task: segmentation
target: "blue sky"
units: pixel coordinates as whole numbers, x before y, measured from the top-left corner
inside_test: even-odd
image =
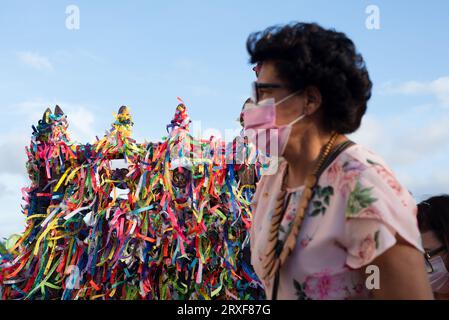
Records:
[[[186,102],[192,119],[201,121],[202,129],[215,128],[219,130],[237,127],[235,120],[245,99],[250,93],[250,84],[254,79],[245,46],[247,36],[270,25],[298,21],[315,22],[345,32],[356,44],[366,61],[374,86],[374,92],[361,128],[353,138],[383,156],[402,182],[420,200],[427,195],[449,191],[449,97],[449,1],[437,0],[425,2],[395,1],[200,1],[6,1],[0,3],[0,109],[3,115],[0,130],[0,202],[0,237],[23,230],[23,219],[20,212],[20,187],[26,184],[24,146],[28,143],[32,125],[47,106],[59,103],[68,115],[72,136],[85,142],[103,134],[112,121],[112,113],[122,104],[130,105],[135,119],[135,135],[137,139],[158,140],[165,132],[165,125],[172,117],[179,96]],[[367,5],[377,5],[380,11],[380,30],[370,30],[365,27]],[[80,30],[66,29],[67,5],[76,5],[80,10]]]

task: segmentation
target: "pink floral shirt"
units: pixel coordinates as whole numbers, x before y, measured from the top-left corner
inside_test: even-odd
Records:
[[[296,247],[280,271],[278,299],[365,299],[370,297],[370,292],[365,285],[365,281],[359,269],[368,266],[373,260],[395,244],[397,233],[418,250],[423,251],[416,218],[417,209],[416,204],[408,190],[399,184],[395,177],[380,157],[359,145],[353,145],[339,155],[320,177],[316,191],[306,211],[306,215],[300,230]],[[287,164],[285,160],[281,160],[276,174],[263,176],[259,183],[252,203],[253,219],[251,230],[251,260],[258,277],[262,276],[261,256],[266,253],[267,238],[276,199],[281,186],[282,176]],[[279,239],[284,240],[295,215],[303,187],[288,190],[288,205],[281,224]],[[263,283],[266,291],[267,298],[271,300],[271,294],[273,279],[267,283]]]

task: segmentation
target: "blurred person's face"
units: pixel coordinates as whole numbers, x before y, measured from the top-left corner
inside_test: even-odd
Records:
[[[441,242],[433,231],[427,231],[422,233],[421,232],[422,241],[424,249],[429,258],[431,258],[427,260],[433,260],[438,257],[441,257],[447,270],[449,270],[449,252],[447,248],[445,248],[444,244]],[[449,293],[442,293],[434,292],[435,298],[438,299],[449,299]],[[429,274],[429,269],[428,272]]]

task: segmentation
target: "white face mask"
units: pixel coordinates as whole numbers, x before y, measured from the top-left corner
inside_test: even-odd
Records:
[[[430,283],[432,288],[433,292],[444,294],[449,293],[449,273],[441,256],[437,256],[429,260],[434,270],[434,272],[428,274]]]

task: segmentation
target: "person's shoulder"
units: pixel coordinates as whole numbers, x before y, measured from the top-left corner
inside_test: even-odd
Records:
[[[323,175],[327,182],[331,184],[337,183],[340,179],[348,180],[349,177],[354,178],[360,175],[367,169],[371,167],[373,162],[382,160],[372,152],[359,144],[354,144],[348,147],[335,158],[325,171]]]
[[[402,189],[393,172],[382,157],[365,146],[358,144],[354,144],[343,151],[326,170],[327,183],[333,184],[337,184],[341,187],[342,185],[354,187],[358,181],[367,183],[373,186],[381,186],[388,185],[397,191],[402,190]]]
[[[355,143],[342,152],[334,162],[333,166],[339,166],[342,170],[340,171],[345,172],[356,170],[360,174],[366,175],[370,175],[384,171],[389,173],[390,175],[394,175],[387,163],[382,156],[376,153],[369,148],[364,146],[360,144]]]
[[[357,144],[352,148],[348,148],[347,159],[346,157],[347,164],[351,161],[358,163],[361,168],[359,178],[361,184],[365,184],[378,190],[382,190],[385,197],[386,196],[390,196],[393,198],[401,198],[403,202],[406,200],[411,202],[412,193],[401,184],[393,171],[386,162],[383,157],[370,150],[369,148]],[[352,167],[356,167],[353,164]]]
[[[385,174],[386,173],[391,176],[395,176],[393,172],[387,163],[382,156],[376,153],[369,148],[359,144],[355,144],[350,148],[347,149],[346,158],[346,162],[356,162],[360,164],[363,168],[364,174],[367,175]]]
[[[388,167],[383,157],[373,151],[369,148],[357,143],[351,146],[344,151],[342,155],[343,162],[358,162],[363,165],[367,168],[375,166],[375,165],[384,167]]]

